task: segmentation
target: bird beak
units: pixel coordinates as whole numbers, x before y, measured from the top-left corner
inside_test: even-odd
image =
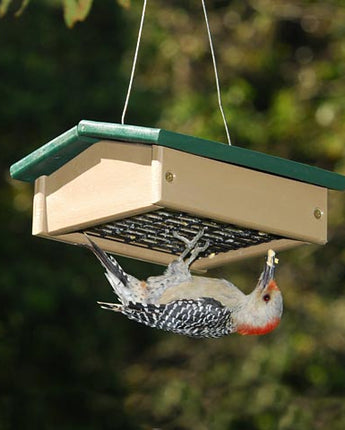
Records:
[[[274,251],[270,249],[267,254],[265,266],[258,283],[258,287],[261,289],[264,289],[274,277],[275,270],[275,266],[278,262],[278,259],[274,256],[276,255]]]

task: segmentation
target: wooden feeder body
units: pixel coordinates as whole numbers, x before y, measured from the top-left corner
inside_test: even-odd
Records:
[[[194,270],[205,270],[234,260],[265,253],[270,247],[277,251],[305,243],[325,244],[327,240],[327,193],[329,188],[341,190],[345,189],[345,178],[335,173],[240,148],[157,129],[87,121],[81,121],[78,125],[12,166],[11,173],[14,178],[35,182],[33,213],[33,235],[74,243],[85,243],[85,237],[81,232],[86,231],[104,250],[129,257],[166,265],[182,252],[184,245],[172,236],[172,230],[191,239],[204,226],[206,239],[210,241],[210,247],[193,265]]]

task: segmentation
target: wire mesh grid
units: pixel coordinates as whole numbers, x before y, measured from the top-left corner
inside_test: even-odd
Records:
[[[188,239],[193,239],[200,230],[204,228],[204,233],[200,241],[201,245],[207,241],[209,242],[209,246],[199,257],[205,257],[252,246],[283,238],[279,236],[255,230],[220,222],[210,219],[192,215],[183,212],[164,209],[160,209],[155,211],[107,223],[93,227],[84,230],[88,235],[128,244],[139,247],[147,248],[175,255],[179,255],[185,250],[185,244],[173,235],[174,231]]]

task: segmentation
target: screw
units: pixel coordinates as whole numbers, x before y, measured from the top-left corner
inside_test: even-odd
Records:
[[[317,219],[321,219],[321,218],[323,215],[323,211],[319,208],[315,208],[314,211],[314,217]]]
[[[173,182],[174,178],[175,178],[175,174],[173,172],[169,171],[168,170],[165,174],[165,180],[170,183]]]

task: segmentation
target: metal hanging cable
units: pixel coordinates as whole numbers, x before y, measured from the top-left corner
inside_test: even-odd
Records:
[[[204,0],[201,0],[202,5],[205,19],[208,37],[211,53],[214,70],[217,93],[218,103],[221,114],[223,121],[228,142],[229,145],[231,145],[231,140],[229,131],[225,115],[222,104],[221,92],[218,73],[215,55],[211,33],[207,12]],[[138,56],[144,23],[147,3],[147,0],[144,0],[143,5],[139,29],[135,51],[133,61],[130,78],[125,101],[121,118],[121,124],[124,124],[129,101],[133,84],[135,72]]]
[[[121,120],[121,124],[124,124],[126,114],[131,93],[134,78],[137,60],[139,51],[142,34],[143,27],[144,23],[146,10],[147,0],[144,0],[142,11],[140,24],[139,29],[136,46],[134,55],[132,67],[129,84],[122,114]]]
[[[212,59],[213,63],[215,78],[217,92],[218,102],[219,107],[223,121],[228,142],[229,145],[231,145],[231,139],[226,119],[222,104],[221,92],[218,73],[215,55],[213,44],[207,12],[204,0],[201,0],[202,5],[206,24],[207,30]]]

